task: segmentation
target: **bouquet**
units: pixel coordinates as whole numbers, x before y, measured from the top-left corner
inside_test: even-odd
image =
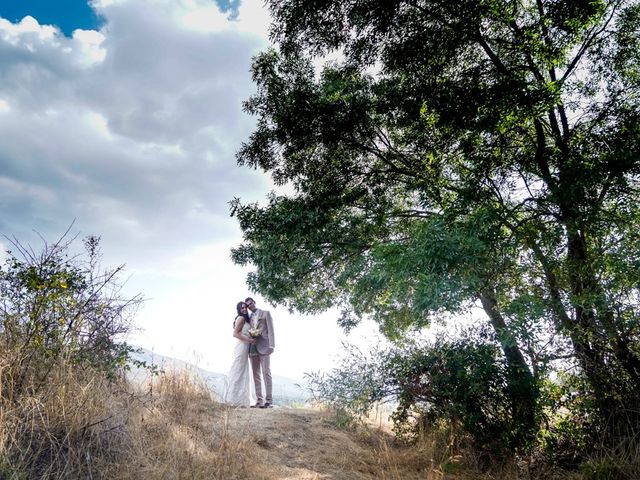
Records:
[[[253,338],[257,338],[260,337],[262,330],[256,327],[253,327],[248,330],[249,335]],[[251,344],[250,347],[249,352],[249,356],[253,357],[258,355],[259,354],[257,350],[257,348],[255,344]]]

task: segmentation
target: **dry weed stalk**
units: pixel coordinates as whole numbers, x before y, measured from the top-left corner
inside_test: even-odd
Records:
[[[0,395],[0,410],[1,414],[0,433],[1,474],[9,478],[72,478],[78,475],[92,476],[94,468],[94,458],[99,461],[103,452],[112,451],[108,444],[119,444],[119,439],[115,440],[118,425],[122,423],[112,392],[114,385],[96,372],[83,370],[64,362],[59,362],[52,371],[49,382],[40,389],[27,384],[19,397]],[[0,370],[2,384],[11,379],[6,367]]]
[[[49,383],[36,394],[24,394],[18,398],[7,398],[0,393],[0,478],[5,479],[112,479],[221,479],[262,478],[255,471],[256,459],[249,446],[250,436],[230,429],[228,408],[212,401],[211,395],[204,385],[187,372],[172,372],[157,378],[154,396],[138,392],[124,382],[113,382],[98,374],[80,370],[66,364],[57,366]],[[7,379],[6,365],[0,362],[0,389]]]

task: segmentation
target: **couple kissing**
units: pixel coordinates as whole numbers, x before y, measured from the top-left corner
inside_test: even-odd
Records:
[[[236,306],[236,315],[233,325],[233,336],[236,340],[231,367],[227,376],[224,402],[230,405],[242,407],[269,408],[273,406],[272,385],[272,379],[270,365],[270,357],[275,347],[275,338],[272,318],[269,311],[257,308],[254,298],[249,297],[243,302],[238,302]],[[253,377],[253,389],[250,378]],[[265,395],[263,396],[263,382]]]

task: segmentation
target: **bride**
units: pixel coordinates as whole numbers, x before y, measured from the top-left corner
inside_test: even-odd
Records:
[[[234,355],[231,367],[227,376],[226,383],[226,388],[224,398],[225,403],[236,406],[249,406],[251,403],[250,374],[248,358],[249,346],[256,341],[250,337],[248,332],[251,327],[247,307],[245,302],[239,302],[236,307],[237,313],[234,323],[234,330],[233,335],[237,340],[234,350]]]

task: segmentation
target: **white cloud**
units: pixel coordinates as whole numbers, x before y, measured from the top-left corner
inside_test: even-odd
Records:
[[[231,264],[228,249],[242,240],[239,228],[228,212],[228,201],[237,195],[250,202],[264,198],[271,182],[262,173],[236,167],[234,153],[253,130],[253,120],[242,113],[241,104],[253,91],[249,69],[252,56],[267,46],[268,16],[260,0],[242,1],[236,20],[230,20],[208,0],[95,0],[92,5],[106,21],[100,31],[75,30],[71,38],[29,16],[15,24],[0,18],[0,209],[0,233],[38,247],[34,229],[50,240],[57,239],[75,218],[74,233],[101,235],[106,265],[126,264],[131,277],[125,291],[144,294],[149,300],[136,319],[141,329],[131,340],[160,353],[183,356],[197,351],[206,367],[224,372],[234,347],[230,329],[236,302],[246,296],[245,270]],[[338,351],[341,336],[332,313],[320,318],[300,317],[275,309],[279,342],[273,361],[275,374],[298,375],[326,362],[327,354]]]
[[[82,63],[87,66],[92,66],[103,61],[106,55],[106,51],[102,46],[105,36],[100,32],[92,30],[86,30],[78,29],[73,32],[73,39],[79,43],[79,47],[82,53],[81,58],[83,61]]]
[[[269,27],[271,20],[271,18],[263,0],[246,0],[241,2],[238,15],[238,20],[237,24],[240,31],[251,33],[263,39],[268,38]]]
[[[4,265],[4,263],[7,257],[6,253],[8,249],[8,247],[5,243],[5,242],[0,241],[0,265]]]
[[[15,45],[20,45],[31,51],[34,51],[34,42],[56,42],[56,37],[59,33],[58,29],[52,26],[41,26],[33,16],[25,16],[21,21],[16,24],[0,17],[0,38],[5,42]]]
[[[229,21],[226,15],[221,12],[215,3],[208,1],[184,0],[180,2],[176,2],[175,7],[180,24],[185,28],[205,33],[218,32],[230,29],[233,24]]]
[[[82,229],[99,232],[106,224],[130,229],[121,233],[147,243],[144,250],[149,253],[179,245],[196,245],[229,232],[227,228],[212,228],[211,222],[227,215],[227,201],[248,185],[247,191],[264,194],[266,182],[257,173],[236,168],[233,154],[254,124],[241,112],[240,105],[253,89],[249,76],[250,57],[266,45],[265,39],[238,27],[243,21],[229,21],[210,1],[130,0],[115,2],[95,2],[96,9],[107,21],[101,31],[76,30],[71,38],[64,37],[58,30],[28,17],[16,24],[0,19],[0,107],[1,175],[60,192],[59,213],[55,219],[59,231],[75,217]],[[37,216],[34,199],[34,215],[25,218],[17,211],[0,225],[3,230],[13,229]],[[204,8],[210,15],[202,17],[212,28],[186,28],[183,19],[202,13]],[[3,192],[0,197],[17,205],[15,194]],[[133,227],[143,229],[144,234],[130,231]],[[54,214],[49,204],[46,216]]]

